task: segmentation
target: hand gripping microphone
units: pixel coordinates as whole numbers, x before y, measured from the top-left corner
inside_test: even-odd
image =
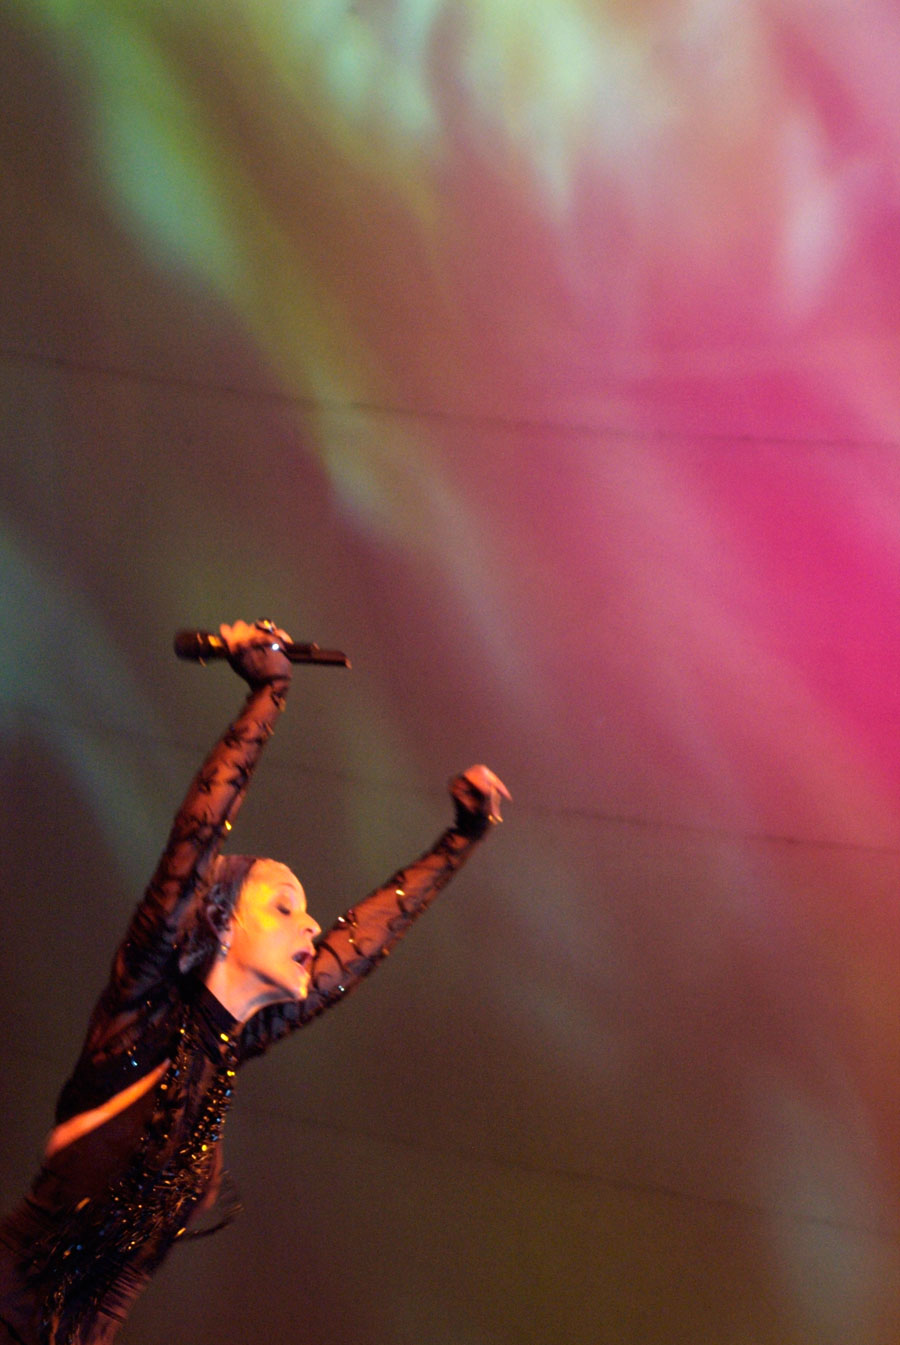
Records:
[[[174,651],[178,658],[203,663],[211,660],[228,658],[229,652],[223,639],[217,634],[200,630],[183,630],[176,633],[174,640]],[[346,654],[338,650],[321,649],[316,643],[284,642],[273,640],[273,647],[279,647],[289,662],[301,664],[315,664],[350,668],[351,664]]]

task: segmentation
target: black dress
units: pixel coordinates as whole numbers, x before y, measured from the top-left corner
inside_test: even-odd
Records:
[[[488,824],[472,795],[455,788],[457,819],[431,849],[358,904],[318,937],[308,996],[302,1001],[264,1007],[241,1026],[195,975],[181,971],[184,949],[200,902],[205,897],[223,836],[229,831],[263,747],[285,702],[286,683],[276,680],[253,687],[242,710],[200,769],[176,818],[165,851],[114,960],[111,977],[91,1017],[84,1048],[56,1106],[56,1124],[100,1106],[169,1061],[158,1085],[45,1160],[26,1199],[0,1225],[0,1337],[27,1345],[104,1345],[113,1340],[132,1303],[176,1240],[196,1234],[198,1221],[216,1221],[216,1204],[229,1216],[228,1199],[222,1196],[221,1136],[236,1074],[242,1063],[340,1000],[376,966],[463,863]]]

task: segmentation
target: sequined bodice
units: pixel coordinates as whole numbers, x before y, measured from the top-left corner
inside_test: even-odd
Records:
[[[41,1171],[30,1196],[30,1213],[38,1224],[30,1239],[27,1277],[41,1305],[41,1337],[55,1344],[81,1341],[100,1311],[121,1313],[127,1301],[127,1286],[139,1285],[161,1261],[175,1240],[185,1235],[195,1212],[214,1194],[219,1168],[219,1145],[238,1067],[236,1037],[222,1017],[224,1012],[201,985],[185,1001],[169,1065],[156,1088],[114,1118],[55,1155]]]

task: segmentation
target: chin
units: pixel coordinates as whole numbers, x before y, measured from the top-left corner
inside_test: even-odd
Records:
[[[311,981],[309,975],[305,975],[299,979],[299,983],[295,980],[290,992],[292,999],[301,1002],[307,998],[311,985]]]

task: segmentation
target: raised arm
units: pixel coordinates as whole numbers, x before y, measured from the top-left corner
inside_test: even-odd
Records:
[[[501,821],[500,800],[510,797],[501,780],[484,766],[474,766],[451,782],[451,794],[455,807],[455,823],[441,834],[435,845],[342,915],[331,929],[318,937],[309,993],[303,1001],[270,1006],[259,1011],[245,1026],[240,1047],[244,1058],[261,1053],[288,1032],[305,1024],[340,1000],[366,977],[386,956],[462,866],[493,823]]]
[[[291,666],[277,648],[277,638],[288,638],[282,632],[240,622],[220,629],[231,651],[231,665],[251,687],[243,707],[207,757],[188,789],[154,874],[114,960],[111,977],[98,1008],[106,1021],[119,1010],[125,1011],[150,994],[154,987],[173,972],[181,937],[195,904],[207,890],[211,868],[226,834],[233,824],[264,746],[272,734],[289,687]]]

